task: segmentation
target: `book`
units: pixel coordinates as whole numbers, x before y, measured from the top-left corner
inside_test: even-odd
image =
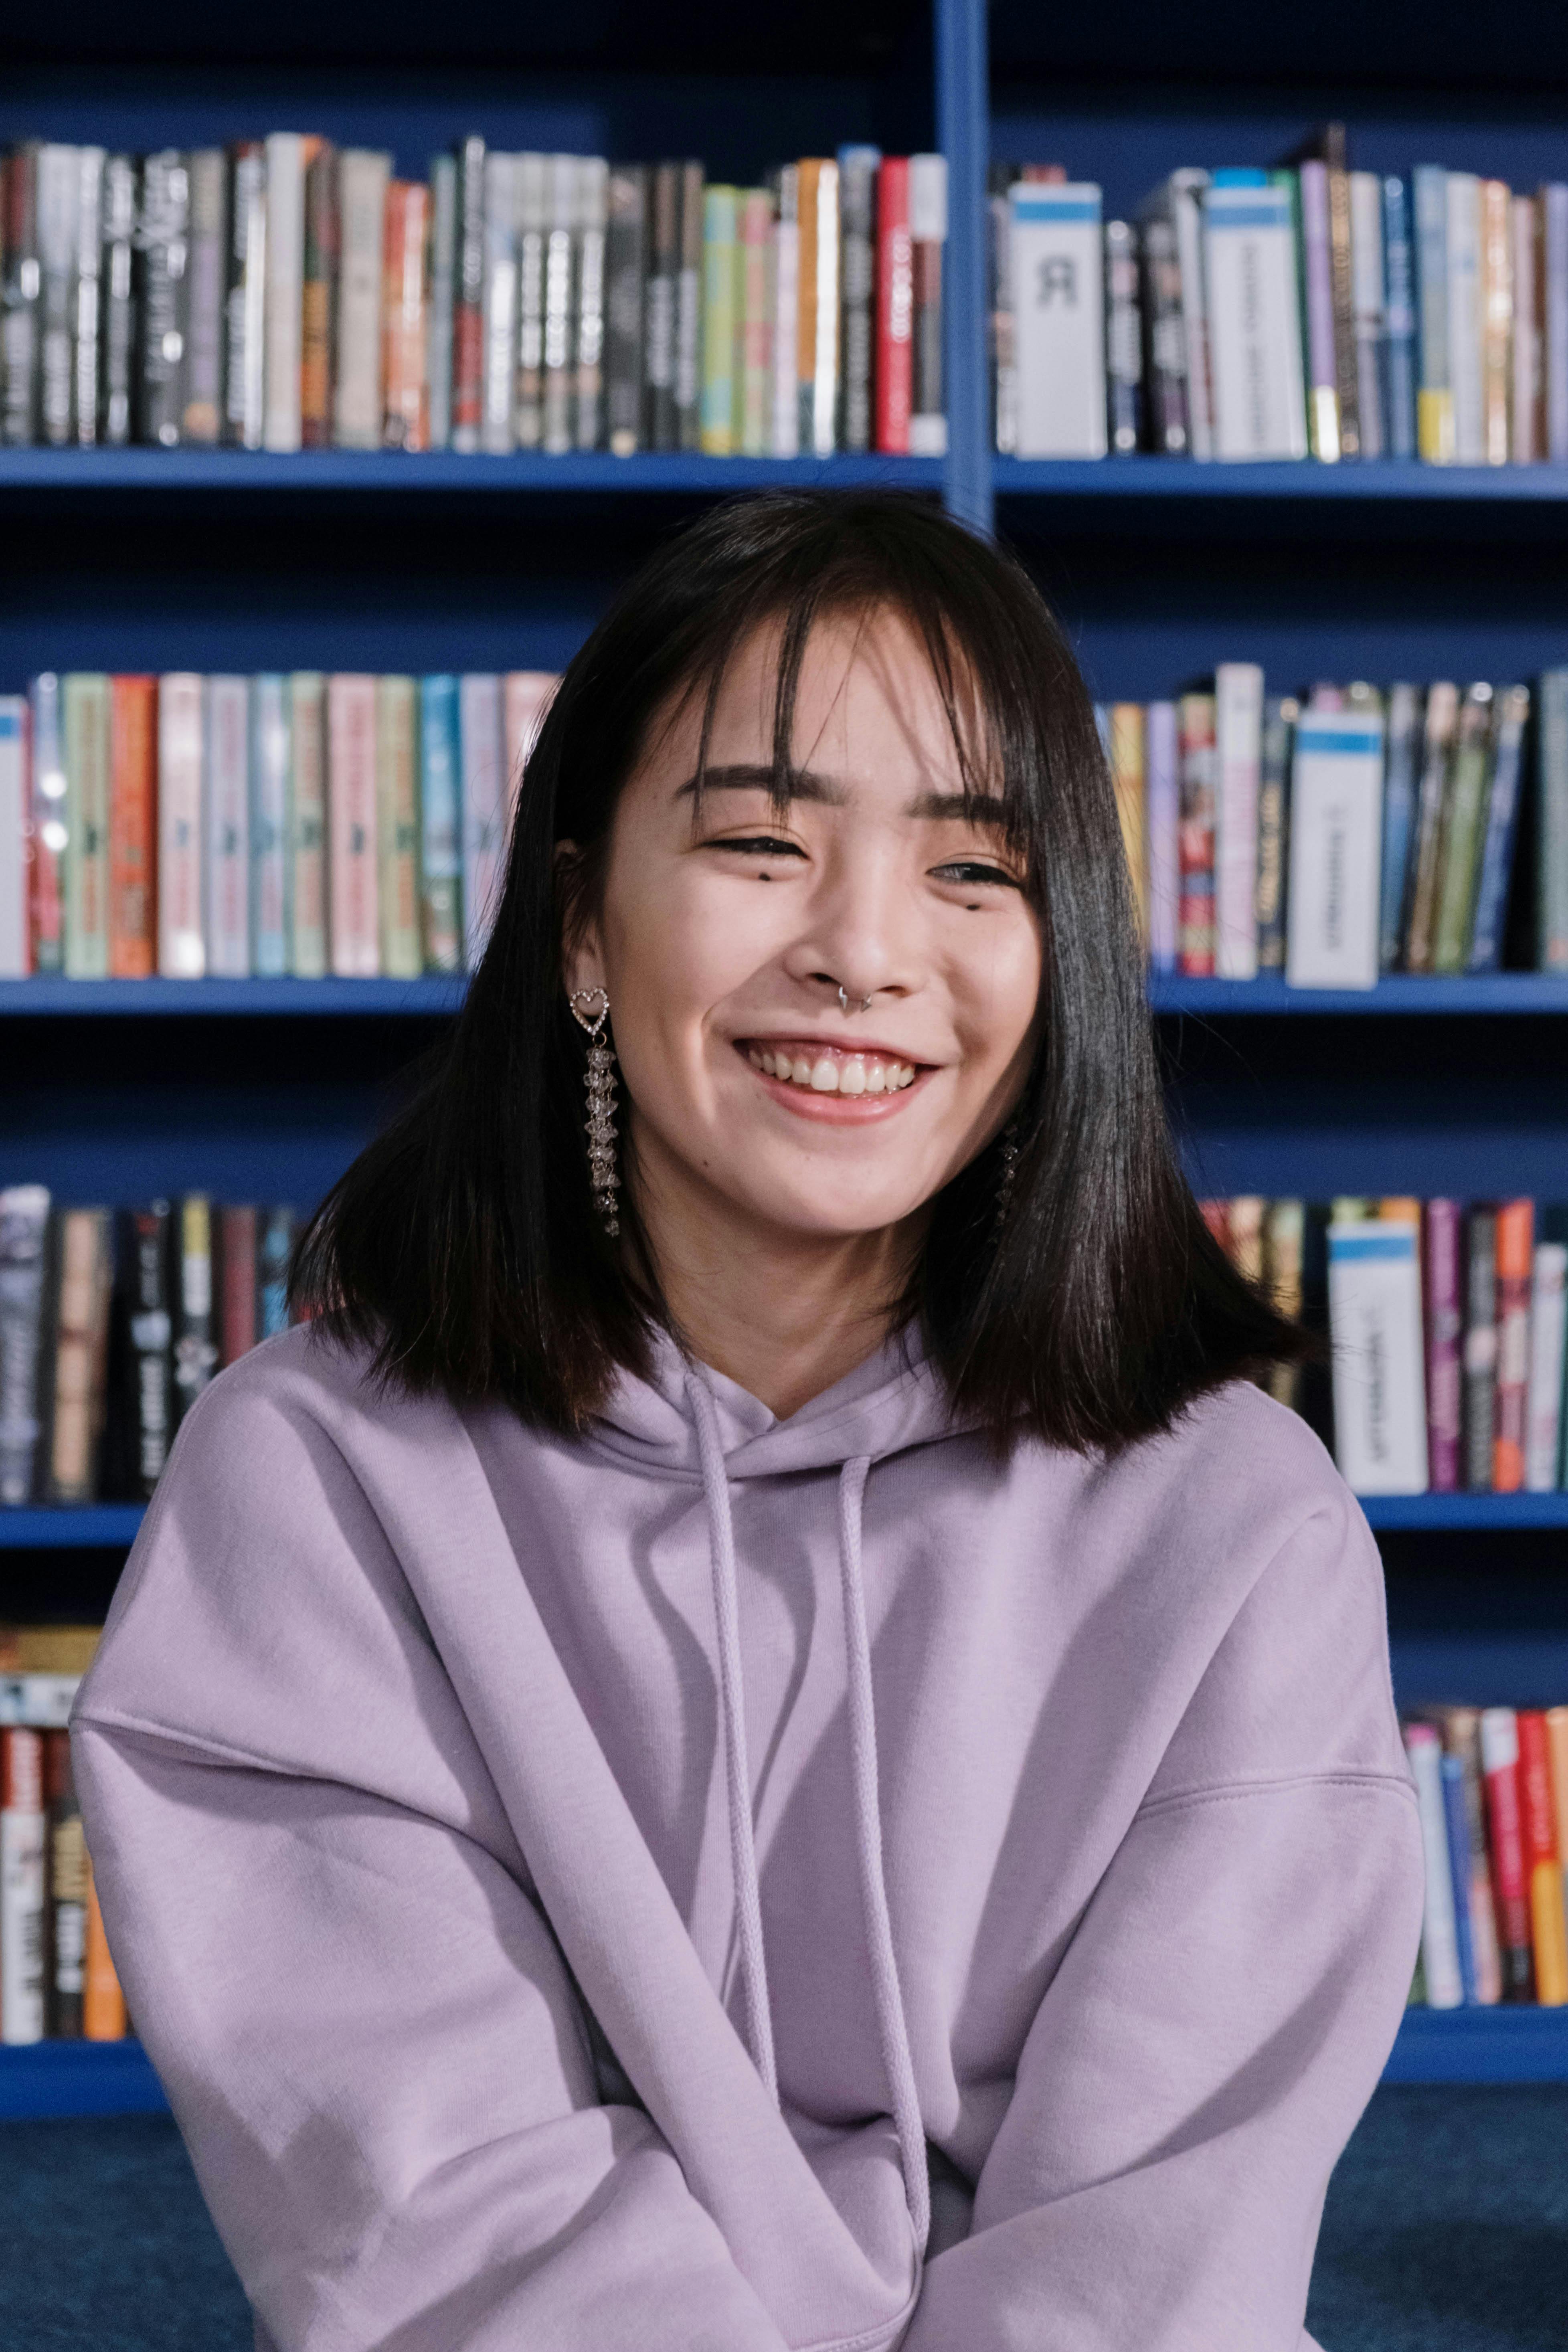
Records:
[[[699,448],[700,430],[703,167],[700,161],[687,161],[679,167],[679,185],[678,242],[679,262],[675,276],[673,374],[675,446],[685,449]],[[835,254],[837,234],[835,207]]]
[[[46,2015],[45,1939],[47,1814],[45,1810],[42,1733],[27,1727],[9,1727],[0,1731],[0,2042],[9,2046],[32,2043],[43,2039]]]
[[[1405,180],[1392,173],[1381,179],[1384,241],[1384,316],[1383,377],[1385,402],[1383,430],[1384,454],[1406,460],[1417,455],[1417,376],[1415,272],[1409,201]]]
[[[1354,373],[1360,456],[1373,459],[1384,455],[1386,401],[1384,379],[1385,328],[1384,241],[1382,184],[1375,173],[1352,171],[1348,176],[1351,286],[1353,323]]]
[[[1531,699],[1529,688],[1514,685],[1495,689],[1491,776],[1466,969],[1472,972],[1492,972],[1500,969],[1520,814],[1521,784]]]
[[[557,674],[542,672],[511,672],[503,679],[503,740],[506,789],[505,838],[509,841],[526,763],[531,755],[547,709],[560,681]]]
[[[599,448],[605,435],[605,278],[607,225],[607,163],[602,156],[576,158],[576,197],[572,348],[572,446],[582,451]]]
[[[678,290],[681,255],[680,234],[681,166],[672,161],[655,165],[651,177],[647,271],[644,307],[644,371],[647,446],[656,450],[673,450],[679,446],[676,395],[676,341]],[[792,381],[790,394],[792,410],[797,395]]]
[[[1408,881],[1404,957],[1405,968],[1412,972],[1432,970],[1445,807],[1447,803],[1450,771],[1457,742],[1459,705],[1458,689],[1449,681],[1439,681],[1428,687],[1426,702],[1421,773]]]
[[[428,231],[428,193],[424,184],[389,179],[385,200],[383,311],[384,410],[382,440],[385,447],[418,452],[429,446],[426,374],[426,268]]]
[[[301,377],[305,206],[305,178],[314,143],[300,133],[276,132],[266,140],[267,207],[263,447],[275,452],[295,452],[302,446]]]
[[[100,146],[82,146],[76,148],[76,208],[71,310],[71,435],[79,447],[94,446],[99,442],[102,386],[101,345],[102,305],[102,185],[106,154]]]
[[[881,151],[873,145],[842,145],[837,152],[841,222],[839,343],[841,355],[840,408],[837,436],[838,446],[850,452],[867,452],[873,444],[873,367],[877,182],[881,163]]]
[[[228,445],[252,449],[262,446],[265,425],[266,373],[265,365],[266,256],[268,215],[267,157],[263,142],[246,140],[229,150],[228,228],[225,312],[225,404],[223,437]]]
[[[37,440],[39,423],[39,313],[40,268],[37,236],[37,142],[22,142],[0,159],[4,178],[3,242],[0,246],[3,299],[0,302],[0,431],[9,446],[26,446]]]
[[[59,678],[47,671],[35,677],[29,688],[29,730],[31,761],[28,893],[31,952],[36,971],[49,973],[63,971],[65,949],[65,861],[68,840],[67,823],[67,788],[61,726]]]
[[[121,1264],[123,1274],[121,1360],[124,1365],[130,1408],[125,1483],[131,1494],[149,1498],[167,1460],[174,1429],[174,1323],[170,1286],[172,1212],[165,1199],[123,1214]]]
[[[459,680],[459,728],[462,820],[462,900],[465,915],[465,958],[468,970],[477,969],[493,922],[503,873],[506,798],[500,680],[491,674],[468,674]]]
[[[321,672],[297,672],[288,681],[289,801],[288,919],[289,940],[289,971],[295,978],[323,978],[328,968],[326,680]]]
[[[1479,244],[1480,273],[1478,298],[1480,327],[1481,436],[1485,462],[1495,465],[1508,463],[1510,452],[1510,362],[1514,338],[1511,193],[1505,182],[1484,178],[1479,184]]]
[[[1088,183],[1046,185],[1019,183],[1012,194],[1013,306],[1018,371],[1018,454],[1025,457],[1100,457],[1108,452],[1103,328],[1102,246],[1100,188]]]
[[[1479,1711],[1471,1706],[1447,1706],[1437,1711],[1444,1748],[1444,1770],[1457,1765],[1461,1793],[1468,1870],[1462,1877],[1457,1862],[1455,1868],[1456,1907],[1464,1906],[1468,1916],[1474,1977],[1473,1990],[1467,1987],[1467,1997],[1479,2005],[1496,2005],[1501,1995],[1501,1973],[1487,1830]],[[1451,1831],[1451,1853],[1458,1851]]]
[[[1287,978],[1295,986],[1372,988],[1378,975],[1384,725],[1376,696],[1364,688],[1339,712],[1310,708],[1302,712],[1294,738],[1290,797]]]
[[[381,446],[384,425],[384,328],[385,216],[391,158],[382,151],[346,147],[337,157],[337,205],[340,247],[333,404],[333,445],[341,448],[370,450]]]
[[[797,377],[799,394],[799,446],[802,453],[821,457],[834,453],[838,401],[839,236],[838,167],[833,159],[807,158],[799,163]],[[911,242],[915,236],[912,215],[915,195],[911,158]]]
[[[703,342],[701,447],[708,456],[731,456],[737,451],[735,401],[737,240],[738,190],[711,183],[705,187]]]
[[[1405,1725],[1404,1740],[1412,1780],[1415,1788],[1425,1863],[1425,1899],[1421,1949],[1428,2006],[1440,2009],[1459,2007],[1464,1997],[1457,1930],[1455,1895],[1448,1850],[1447,1817],[1441,1776],[1441,1753],[1437,1732],[1426,1722]]]
[[[32,968],[29,898],[30,801],[28,705],[24,696],[0,696],[0,978],[26,977]]]
[[[249,917],[251,967],[258,977],[284,977],[290,970],[290,908],[293,857],[291,852],[289,682],[282,674],[262,674],[252,679],[250,695]]]
[[[1498,1349],[1496,1262],[1497,1216],[1491,1208],[1475,1207],[1467,1220],[1465,1250],[1464,1426],[1463,1447],[1464,1485],[1468,1489],[1490,1492],[1493,1481]]]
[[[1568,1823],[1568,1706],[1558,1705],[1545,1709],[1545,1728],[1553,1814],[1558,1832],[1559,1853],[1561,1860],[1564,1823]]]
[[[1533,1253],[1529,1324],[1530,1358],[1527,1393],[1524,1487],[1531,1492],[1552,1492],[1563,1483],[1562,1429],[1563,1413],[1564,1348],[1568,1334],[1568,1248],[1558,1241],[1538,1241]]]
[[[1207,329],[1203,235],[1203,193],[1209,180],[1206,171],[1184,168],[1173,173],[1145,200],[1138,215],[1146,247],[1160,223],[1167,225],[1174,250],[1174,273],[1180,294],[1182,335],[1182,367],[1184,383],[1186,445],[1193,457],[1205,462],[1215,455],[1211,364]]]
[[[1139,450],[1143,441],[1143,352],[1139,307],[1139,265],[1136,233],[1129,222],[1109,221],[1104,229],[1105,338],[1108,411],[1107,426],[1109,453],[1114,456],[1131,456]],[[1011,338],[1011,311],[1008,308],[1008,331]],[[1016,415],[1013,436],[1016,445]]]
[[[337,288],[341,264],[338,200],[339,163],[335,145],[324,140],[318,142],[304,175],[300,347],[300,445],[307,449],[325,448],[332,444]]]
[[[87,1862],[87,1916],[83,1968],[82,2033],[89,2041],[122,2040],[128,2031],[125,2001],[110,1956],[89,1855]]]
[[[1300,1319],[1304,1303],[1305,1205],[1300,1200],[1282,1199],[1266,1203],[1262,1226],[1263,1285],[1278,1313],[1293,1322]],[[1267,1385],[1276,1401],[1292,1409],[1300,1408],[1300,1367],[1292,1363],[1277,1363],[1269,1368]]]
[[[573,411],[575,377],[573,325],[576,304],[580,209],[576,157],[558,154],[549,159],[547,227],[544,249],[544,283],[542,393],[542,446],[552,454],[563,454],[574,446]]]
[[[1494,697],[1491,685],[1480,681],[1467,688],[1461,706],[1444,806],[1430,969],[1440,973],[1463,971],[1469,949],[1480,852],[1486,826],[1491,765]]]
[[[81,2037],[86,1937],[86,1846],[72,1774],[68,1733],[59,1728],[44,1732],[44,1790],[46,1818],[46,1885],[47,1892],[45,1945],[47,1958],[46,2028],[49,2039],[70,2040]]]
[[[250,911],[251,866],[250,817],[250,681],[245,677],[218,675],[206,680],[205,895],[207,971],[216,977],[247,978],[251,971]]]
[[[1459,1203],[1447,1198],[1427,1201],[1423,1223],[1423,1255],[1429,1482],[1431,1492],[1454,1492],[1459,1488],[1463,1433],[1463,1391],[1460,1355],[1464,1331],[1463,1218]]]
[[[1510,345],[1501,354],[1507,380],[1506,447],[1510,462],[1531,463],[1544,456],[1544,383],[1542,367],[1543,313],[1542,289],[1538,283],[1539,206],[1534,198],[1509,196],[1510,261],[1513,297]]]
[[[910,446],[911,455],[931,457],[945,456],[947,445],[943,334],[942,260],[948,228],[948,187],[946,157],[940,154],[917,154],[910,157],[909,180],[912,299],[911,345],[912,375]]]
[[[546,255],[551,228],[552,163],[545,153],[526,152],[515,157],[518,245],[518,332],[513,427],[518,447],[532,449],[545,446],[545,362]],[[557,373],[565,367],[563,352],[557,351]]]
[[[189,247],[182,299],[184,369],[182,440],[197,445],[215,446],[221,436],[224,405],[224,360],[223,339],[228,242],[226,215],[228,162],[222,148],[202,148],[186,156],[189,215]]]
[[[1324,126],[1318,142],[1327,167],[1330,253],[1336,384],[1338,395],[1340,455],[1351,460],[1365,455],[1362,441],[1356,362],[1350,182],[1346,163],[1346,140],[1343,123],[1332,122]]]
[[[1168,217],[1145,220],[1139,230],[1146,419],[1150,446],[1156,453],[1184,455],[1188,447],[1186,370],[1180,263],[1175,228]]]
[[[1517,1717],[1510,1707],[1489,1707],[1480,1712],[1479,1727],[1489,1855],[1498,1923],[1502,2000],[1529,2001],[1534,1992],[1528,1884],[1524,1855],[1521,1795],[1520,1785]]]
[[[62,448],[71,441],[74,418],[73,296],[78,229],[79,150],[68,144],[45,142],[37,152],[37,239],[38,282],[39,418],[44,443]]]
[[[334,977],[375,977],[379,971],[377,872],[375,678],[366,675],[336,674],[327,680],[327,791],[330,964]]]
[[[293,1242],[293,1218],[288,1207],[275,1206],[259,1213],[257,1255],[258,1315],[259,1339],[266,1339],[288,1328],[288,1274]]]
[[[1215,815],[1216,793],[1215,748],[1215,698],[1212,695],[1186,694],[1177,703],[1179,757],[1179,887],[1177,968],[1184,976],[1212,976],[1215,967]]]
[[[1335,338],[1335,298],[1329,165],[1319,158],[1302,163],[1298,178],[1300,223],[1302,306],[1305,329],[1304,367],[1311,455],[1321,463],[1338,462],[1342,455],[1340,380]]]
[[[1180,821],[1180,760],[1178,714],[1175,703],[1156,701],[1148,705],[1145,720],[1146,794],[1145,825],[1150,965],[1155,971],[1171,972],[1177,969],[1181,893]]]
[[[739,451],[745,456],[769,455],[773,388],[771,355],[773,294],[770,279],[770,257],[773,214],[772,198],[766,187],[742,191],[738,226],[737,279],[737,353],[735,364],[735,418]],[[868,448],[870,430],[869,322],[866,384]]]
[[[1386,754],[1383,799],[1383,835],[1380,877],[1379,968],[1384,973],[1398,969],[1405,939],[1413,847],[1415,837],[1421,732],[1421,699],[1418,688],[1403,682],[1391,687],[1388,698]]]
[[[1447,173],[1439,166],[1417,166],[1411,178],[1415,226],[1418,377],[1417,404],[1417,444],[1420,457],[1431,464],[1453,463],[1455,457],[1455,428],[1449,339]]]
[[[1290,191],[1282,174],[1274,183],[1263,171],[1216,171],[1203,194],[1204,263],[1213,395],[1215,455],[1227,461],[1305,458],[1308,446],[1297,289],[1294,220]]]
[[[206,970],[206,953],[204,915],[204,682],[200,675],[172,672],[160,679],[158,699],[158,871],[157,876],[158,971],[165,978],[200,978]]]
[[[876,415],[875,446],[879,452],[908,455],[913,396],[913,261],[910,221],[910,158],[903,156],[883,156],[877,186],[876,344],[874,375]],[[1006,294],[1008,351],[1005,367],[998,362],[998,415],[1005,401],[1012,420],[1007,448],[1016,447],[1016,373],[1014,361],[1010,283]]]
[[[1468,1896],[1471,1877],[1468,1818],[1466,1801],[1464,1766],[1459,1759],[1444,1751],[1438,1759],[1441,1800],[1447,1835],[1447,1860],[1455,1927],[1458,1966],[1463,2003],[1469,2006],[1479,2002],[1479,1984],[1473,1924]]]
[[[1500,1203],[1496,1217],[1496,1305],[1497,1352],[1491,1485],[1494,1492],[1511,1493],[1521,1490],[1524,1481],[1527,1396],[1530,1365],[1530,1311],[1534,1245],[1532,1202],[1524,1199]]]
[[[1145,775],[1145,717],[1141,705],[1125,703],[1112,706],[1110,712],[1110,768],[1131,891],[1134,915],[1141,944],[1146,948],[1149,937],[1147,852],[1145,835],[1146,780]]]
[[[605,395],[608,446],[612,454],[622,457],[634,455],[643,445],[644,302],[647,235],[648,173],[644,165],[622,165],[612,168],[607,184]]]
[[[43,1320],[49,1270],[50,1195],[43,1185],[26,1184],[0,1188],[0,1506],[17,1506],[31,1500],[35,1488],[39,1439],[39,1368],[44,1348]]]
[[[1342,1475],[1357,1494],[1420,1494],[1428,1486],[1418,1227],[1402,1221],[1348,1223],[1336,1219],[1328,1229],[1330,1310],[1333,1339],[1332,1376],[1335,1456]]]
[[[1450,171],[1446,174],[1448,371],[1453,400],[1455,463],[1481,465],[1486,459],[1483,341],[1481,192],[1478,174]]]
[[[486,278],[485,141],[472,135],[462,142],[457,163],[458,190],[457,268],[454,289],[451,446],[462,455],[479,451],[484,410],[485,349],[484,308]]]
[[[799,287],[799,166],[786,163],[776,173],[772,284],[773,288],[771,450],[777,457],[795,457],[799,448],[798,367]],[[882,442],[882,306],[885,297],[882,272],[886,266],[886,241],[880,245],[879,265],[879,347],[877,383],[879,448],[888,446]],[[907,448],[907,414],[910,387],[907,354],[903,364],[904,439],[898,446]],[[882,193],[889,167],[887,160],[879,179],[879,237],[882,240]],[[907,179],[905,175],[904,266],[909,267],[907,224]],[[912,316],[912,279],[907,289]],[[909,320],[906,316],[904,340],[907,344]]]
[[[1541,454],[1554,463],[1568,459],[1568,183],[1543,183],[1539,194],[1538,294],[1541,318],[1540,355],[1543,410]]]
[[[1254,664],[1223,663],[1216,667],[1215,691],[1215,971],[1222,979],[1251,980],[1258,972],[1257,883],[1264,679],[1262,668]],[[1223,431],[1216,420],[1216,446],[1224,455]]]
[[[64,969],[68,978],[101,980],[110,973],[110,680],[102,674],[71,673],[63,677],[61,701],[66,781],[66,814]]]
[[[380,968],[384,976],[416,978],[423,969],[418,861],[420,846],[416,735],[416,683],[412,677],[383,676],[376,679],[375,736],[378,864],[377,885]]]
[[[75,1505],[91,1501],[97,1491],[107,1387],[107,1354],[112,1269],[110,1212],[100,1208],[71,1208],[58,1214],[44,1496],[49,1503]]]
[[[517,203],[517,157],[489,150],[484,158],[483,372],[479,445],[488,454],[503,455],[515,446],[516,352],[518,336]]]
[[[1565,1927],[1561,1836],[1554,1811],[1551,1762],[1544,1712],[1533,1709],[1518,1711],[1516,1720],[1522,1853],[1530,1915],[1536,2002],[1544,2008],[1568,2004],[1568,1930]]]
[[[171,1234],[173,1334],[173,1402],[176,1426],[216,1374],[220,1360],[216,1329],[212,1204],[205,1193],[190,1193],[174,1205]]]
[[[1568,971],[1568,669],[1559,668],[1544,672],[1539,682],[1538,778],[1539,822],[1536,899],[1537,966],[1544,971]]]
[[[120,675],[110,679],[110,731],[108,869],[108,947],[110,973],[116,978],[146,978],[154,971],[156,958],[157,771],[157,682],[154,677]],[[0,705],[0,730],[5,725]]]
[[[217,1334],[220,1366],[227,1367],[258,1344],[257,1212],[251,1205],[226,1204],[218,1212],[216,1257],[221,1277],[221,1300]]]
[[[428,169],[430,226],[425,367],[429,447],[445,450],[451,444],[458,269],[458,169],[451,154],[438,154],[430,158]]]
[[[420,698],[422,933],[425,967],[433,971],[455,971],[463,968],[462,876],[462,807],[458,680],[454,676],[436,675],[422,679]]]

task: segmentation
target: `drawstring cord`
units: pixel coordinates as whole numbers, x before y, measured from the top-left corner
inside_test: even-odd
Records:
[[[930,2228],[930,2191],[925,2141],[894,1948],[884,1869],[872,1682],[862,1575],[861,1528],[868,1456],[845,1463],[839,1483],[839,1552],[848,1678],[847,1699],[856,1845],[881,2053],[889,2082],[908,2208],[920,2252],[923,2253]],[[752,1819],[739,1633],[733,1531],[725,1465],[714,1400],[699,1374],[688,1373],[708,1517],[725,1741],[725,1764],[742,1980],[752,2055],[776,2108],[779,2103]]]

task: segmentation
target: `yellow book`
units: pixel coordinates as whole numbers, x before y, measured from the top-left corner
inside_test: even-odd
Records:
[[[1145,733],[1143,707],[1138,704],[1121,703],[1111,706],[1110,713],[1110,761],[1121,835],[1132,885],[1139,940],[1146,952],[1149,936],[1147,855],[1145,819]]]

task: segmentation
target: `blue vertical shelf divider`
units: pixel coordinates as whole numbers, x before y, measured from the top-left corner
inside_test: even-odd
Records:
[[[948,243],[944,261],[944,320],[948,442],[943,495],[949,510],[973,529],[990,533],[994,512],[987,336],[988,275],[985,196],[989,142],[987,19],[984,0],[934,0],[938,145],[947,158],[949,184]]]

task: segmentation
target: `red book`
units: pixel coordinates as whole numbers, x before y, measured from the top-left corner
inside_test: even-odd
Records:
[[[1179,857],[1178,970],[1184,976],[1213,976],[1215,970],[1215,698],[1208,694],[1186,694],[1179,699]]]
[[[110,786],[109,941],[110,974],[115,977],[149,978],[155,970],[156,786],[157,775],[157,681],[153,677],[115,676],[111,682],[111,780]]]
[[[1518,1492],[1523,1487],[1526,1412],[1530,1349],[1530,1307],[1533,1257],[1533,1208],[1530,1200],[1517,1200],[1499,1205],[1496,1220],[1496,1322],[1498,1339],[1496,1377],[1492,1487],[1497,1493]]]
[[[1524,1850],[1517,1719],[1514,1709],[1499,1707],[1482,1711],[1480,1727],[1489,1843],[1502,1974],[1502,1999],[1506,2001],[1529,2001],[1534,1993],[1529,1895]]]
[[[221,1209],[219,1223],[221,1281],[220,1360],[223,1367],[231,1364],[257,1344],[257,1213],[254,1207],[230,1205]]]
[[[426,274],[427,189],[424,184],[395,180],[389,184],[385,205],[384,310],[384,446],[422,452],[429,445],[426,382]]]
[[[879,453],[909,454],[913,383],[913,266],[910,219],[909,158],[884,156],[878,176],[877,341],[875,362],[875,446]]]

